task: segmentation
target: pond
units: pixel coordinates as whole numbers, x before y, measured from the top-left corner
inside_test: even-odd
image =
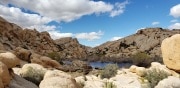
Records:
[[[108,62],[101,62],[97,61],[95,62],[89,62],[90,66],[92,66],[92,68],[101,68],[99,69],[103,68],[108,64],[116,64],[121,68],[128,68],[133,64],[131,63],[122,63]]]
[[[121,68],[128,68],[133,64],[131,63],[122,63],[124,62],[120,63],[110,62],[104,62],[97,61],[93,62],[86,62],[90,64],[89,65],[93,68],[97,68],[100,69],[104,68],[107,64],[116,64]],[[63,61],[64,64],[69,65],[73,62],[70,61]]]

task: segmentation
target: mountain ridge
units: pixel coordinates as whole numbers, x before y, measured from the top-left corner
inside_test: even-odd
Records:
[[[80,44],[76,38],[72,38],[70,37],[53,40],[50,36],[48,32],[39,32],[35,29],[23,29],[19,26],[13,23],[11,23],[0,17],[0,50],[14,50],[18,47],[21,47],[39,54],[48,56],[47,55],[55,52],[61,56],[60,58],[62,59],[66,59],[71,60],[76,59],[92,61],[118,61],[122,59],[130,58],[133,55],[139,52],[144,52],[153,57],[158,56],[162,57],[161,56],[160,46],[162,41],[162,40],[175,34],[180,34],[180,30],[178,29],[171,30],[160,28],[148,28],[140,30],[139,30],[134,34],[128,36],[115,41],[109,41],[93,48]]]

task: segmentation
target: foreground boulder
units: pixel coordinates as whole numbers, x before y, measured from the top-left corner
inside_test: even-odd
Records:
[[[172,37],[164,39],[161,46],[162,54],[164,63],[167,67],[176,71],[180,72],[180,63],[179,65],[180,61],[180,34],[176,34],[172,36]]]
[[[60,62],[59,64],[56,60],[52,60],[51,58],[44,56],[43,56],[36,54],[32,54],[31,57],[31,63],[34,63],[39,64],[46,68],[57,68],[61,67]]]
[[[0,79],[2,82],[0,82],[0,84],[4,84],[2,86],[7,86],[10,83],[11,78],[7,66],[4,63],[0,62]],[[1,86],[1,85],[0,85]],[[2,87],[1,87],[2,88]]]
[[[31,82],[28,81],[15,74],[13,78],[8,86],[10,86],[7,88],[38,88],[36,85]],[[0,88],[2,88],[1,86]]]
[[[15,66],[20,64],[20,60],[12,53],[11,52],[8,52],[4,53],[0,53],[0,61],[4,63],[4,65],[5,63],[8,68],[12,68],[15,67]]]
[[[169,76],[169,77],[159,82],[157,86],[154,88],[180,88],[180,78],[172,77],[174,76]]]
[[[44,78],[41,82],[39,86],[41,88],[79,88],[79,87],[76,83],[75,79],[71,78],[71,76],[64,72],[57,70],[53,70],[55,71],[47,71],[45,74]]]
[[[40,80],[43,80],[44,75],[46,71],[45,67],[44,69],[43,66],[36,64],[25,64],[22,68],[20,72],[20,75],[27,80],[32,82],[36,84],[36,85],[40,85],[38,84],[42,81]]]

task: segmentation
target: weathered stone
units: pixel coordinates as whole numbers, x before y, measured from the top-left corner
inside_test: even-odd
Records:
[[[169,76],[168,78],[164,79],[163,80],[159,82],[157,86],[154,87],[156,88],[180,88],[180,78],[172,77],[174,76]]]
[[[164,64],[169,68],[180,72],[180,63],[179,65],[180,61],[180,34],[175,34],[177,35],[173,35],[172,37],[164,39],[161,45],[161,48],[163,59]]]
[[[9,82],[8,88],[40,88],[31,82],[26,80],[19,76],[15,74],[13,78],[10,83]]]
[[[29,50],[24,49],[20,47],[18,47],[14,50],[16,51],[14,52],[16,56],[20,59],[25,61],[30,62],[31,51]]]
[[[11,77],[10,75],[7,67],[4,63],[0,62],[0,79],[2,82],[4,86],[6,86],[10,83]]]
[[[45,73],[44,78],[45,79],[52,77],[58,77],[56,76],[63,78],[72,78],[71,75],[68,74],[62,71],[58,70],[49,70]]]
[[[9,68],[15,67],[15,66],[20,64],[20,62],[18,58],[12,53],[11,52],[8,52],[4,53],[0,53],[0,61],[2,62]]]
[[[38,84],[42,81],[40,80],[43,80],[44,75],[46,71],[45,67],[44,69],[43,66],[36,64],[25,64],[20,71],[20,75],[27,80],[32,82],[38,85],[40,85]]]
[[[79,88],[76,83],[74,79],[72,79],[62,78],[58,76],[56,77],[52,77],[42,80],[39,86],[39,88]]]
[[[45,56],[42,56],[38,57],[34,57],[31,59],[31,63],[34,63],[42,65],[43,67],[52,68],[57,68],[61,67],[60,62],[59,64],[56,60],[52,60],[51,58]]]

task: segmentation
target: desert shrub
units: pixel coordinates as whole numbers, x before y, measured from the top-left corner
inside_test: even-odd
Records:
[[[144,52],[139,52],[131,56],[132,62],[134,64],[138,66],[142,66],[145,67],[150,66],[151,62],[152,62],[150,56]]]
[[[169,75],[169,74],[162,70],[158,69],[153,68],[155,69],[149,70],[147,71],[144,78],[148,80],[152,88],[154,88],[159,82],[160,81],[168,77]]]
[[[118,68],[119,68],[117,64],[107,64],[103,70],[102,70],[101,74],[101,78],[110,78],[116,75],[117,73]]]
[[[103,88],[117,88],[116,85],[111,82],[105,82],[105,87]]]
[[[52,52],[47,55],[47,56],[54,60],[55,60],[61,64],[62,64],[62,59],[60,53],[56,52]]]

